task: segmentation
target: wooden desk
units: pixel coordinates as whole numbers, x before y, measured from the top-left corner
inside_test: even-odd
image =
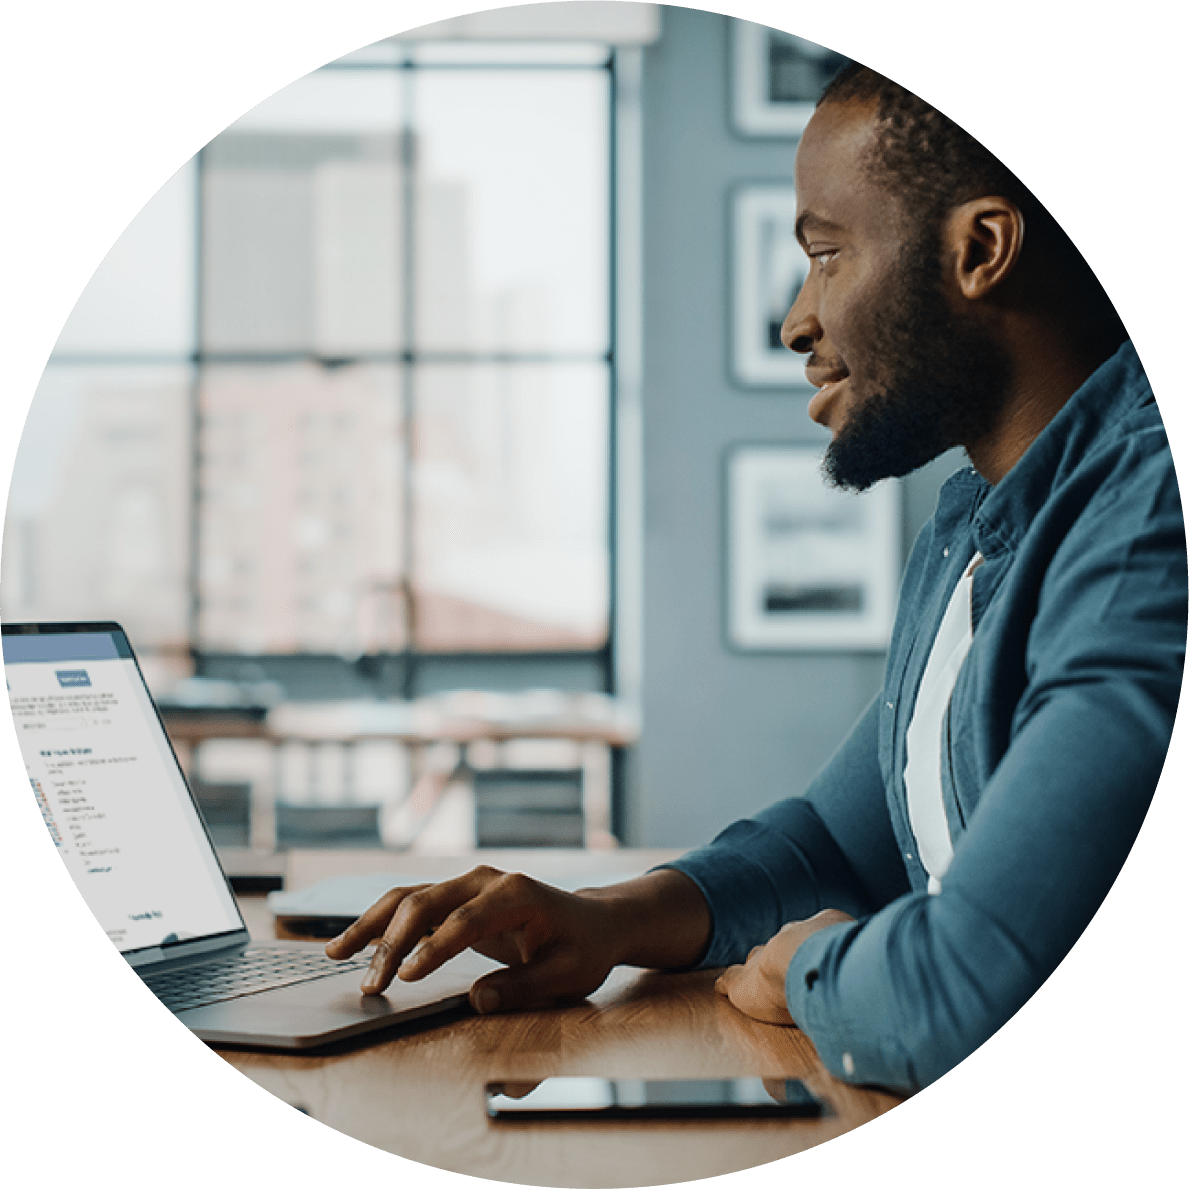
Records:
[[[528,1185],[613,1187],[695,1180],[760,1165],[825,1142],[883,1113],[901,1101],[892,1095],[849,1087],[827,1074],[808,1039],[796,1029],[764,1025],[747,1019],[713,991],[714,972],[667,974],[620,969],[587,1002],[569,1007],[488,1017],[462,1015],[361,1044],[349,1051],[314,1056],[219,1050],[224,1059],[273,1094],[341,1132],[403,1157],[454,1172]],[[487,1081],[535,1081],[554,1074],[634,1078],[754,1076],[799,1077],[831,1106],[830,1116],[818,1120],[551,1124],[492,1124],[485,1116],[482,1088]],[[569,864],[574,872],[607,858],[576,851]],[[469,860],[440,860],[446,873]],[[318,863],[324,871],[333,861],[324,852]],[[618,852],[620,863],[633,852]]]

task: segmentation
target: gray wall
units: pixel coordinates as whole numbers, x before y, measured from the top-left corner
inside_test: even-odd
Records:
[[[874,653],[750,655],[730,651],[725,644],[722,565],[724,549],[723,451],[733,442],[825,442],[825,433],[807,419],[805,396],[740,388],[729,379],[727,346],[728,290],[727,210],[731,187],[741,181],[791,178],[794,143],[740,139],[728,128],[728,18],[691,9],[665,8],[662,39],[646,51],[644,71],[644,428],[645,534],[643,739],[631,759],[624,823],[628,843],[686,847],[706,840],[725,825],[784,796],[801,793],[879,687],[884,657]],[[904,482],[905,549],[932,510],[941,479],[964,460],[950,454]]]

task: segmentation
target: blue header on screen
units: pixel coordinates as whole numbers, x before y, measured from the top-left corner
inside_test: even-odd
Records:
[[[121,637],[109,632],[65,632],[50,634],[4,634],[3,639],[3,658],[5,664],[53,661],[79,661],[113,659],[131,656],[131,651]]]

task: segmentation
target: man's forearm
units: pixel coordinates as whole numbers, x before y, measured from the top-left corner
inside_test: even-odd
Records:
[[[692,966],[701,959],[708,945],[712,927],[712,919],[707,903],[694,881],[675,869],[662,869],[632,880],[604,887],[581,890],[578,895],[599,901],[611,910],[613,927],[616,932],[615,952],[618,964],[664,969]]]

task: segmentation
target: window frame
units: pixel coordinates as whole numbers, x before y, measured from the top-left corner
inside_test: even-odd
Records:
[[[185,580],[185,648],[196,676],[233,677],[249,670],[280,681],[297,696],[325,696],[329,687],[337,697],[414,697],[478,679],[486,688],[521,689],[547,684],[566,689],[616,693],[617,629],[619,616],[617,548],[618,510],[618,192],[622,184],[617,156],[617,132],[621,111],[617,60],[626,52],[607,45],[601,61],[527,61],[457,62],[422,60],[415,42],[407,42],[392,61],[337,60],[320,67],[318,71],[383,71],[409,79],[418,71],[461,70],[606,72],[608,76],[607,197],[607,350],[599,354],[454,352],[418,351],[407,346],[387,354],[325,357],[312,353],[224,352],[205,349],[203,284],[205,147],[193,158],[193,301],[192,351],[174,356],[127,351],[54,352],[47,365],[181,366],[189,369],[187,552]],[[370,360],[395,364],[400,370],[406,430],[400,447],[406,454],[402,471],[406,553],[401,564],[406,579],[414,573],[409,527],[414,513],[407,427],[414,421],[409,394],[412,371],[422,362],[437,362],[447,356],[450,362],[599,362],[607,368],[607,632],[605,642],[592,649],[426,651],[410,638],[406,648],[351,657],[308,651],[246,653],[203,647],[199,628],[202,605],[201,514],[202,387],[205,367],[231,363],[266,363],[308,361],[330,368]],[[174,651],[148,642],[140,650],[148,656]],[[402,152],[408,153],[408,119],[402,116]]]

